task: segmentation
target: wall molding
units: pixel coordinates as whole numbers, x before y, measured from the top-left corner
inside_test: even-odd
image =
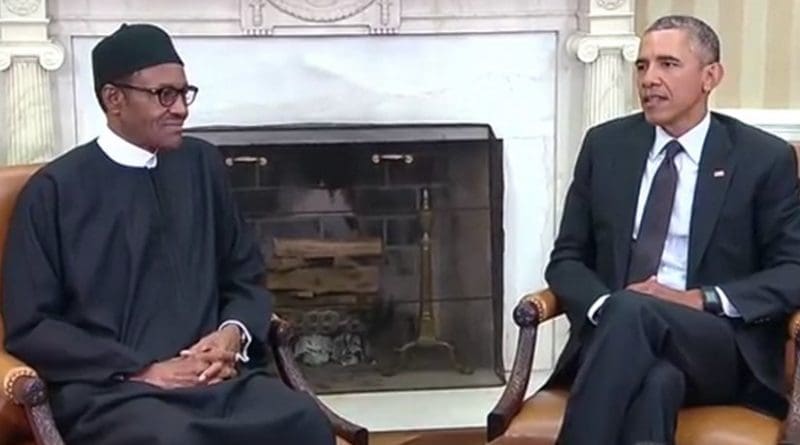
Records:
[[[789,141],[794,142],[800,141],[800,109],[754,109],[720,109],[715,111],[732,116],[744,122],[758,127],[764,130]]]

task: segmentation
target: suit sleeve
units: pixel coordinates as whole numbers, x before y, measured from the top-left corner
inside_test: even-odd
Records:
[[[2,307],[5,324],[5,341],[7,350],[34,368],[48,383],[87,382],[102,382],[136,373],[150,364],[153,360],[112,339],[93,335],[67,320],[64,311],[69,295],[63,284],[56,209],[58,204],[55,184],[45,177],[36,175],[32,178],[21,194],[11,220],[4,254],[2,288],[4,301]]]
[[[220,314],[220,321],[234,320],[243,324],[249,332],[253,347],[248,350],[255,352],[263,350],[265,346],[272,309],[272,298],[265,286],[265,263],[259,248],[252,235],[250,228],[244,220],[239,210],[231,190],[228,173],[219,155],[214,155],[212,161],[212,170],[216,185],[218,217],[216,230],[217,234],[219,293],[221,297]],[[219,153],[215,147],[212,152]]]
[[[565,308],[573,326],[579,326],[586,320],[589,308],[601,296],[609,293],[609,289],[600,279],[594,271],[596,254],[596,245],[593,233],[591,189],[591,184],[594,131],[590,130],[586,135],[575,166],[573,180],[568,191],[560,227],[546,272],[546,280]]]
[[[761,267],[760,271],[742,279],[719,284],[746,322],[755,323],[767,321],[773,318],[782,318],[800,306],[800,197],[798,187],[797,159],[793,148],[787,145],[775,158],[768,175],[756,192],[755,205],[755,235]]]

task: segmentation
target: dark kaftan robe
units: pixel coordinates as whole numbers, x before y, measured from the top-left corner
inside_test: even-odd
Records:
[[[263,285],[264,262],[236,207],[231,194],[226,171],[216,147],[197,139],[185,138],[182,148],[160,154],[154,169],[126,167],[109,159],[95,141],[73,149],[36,173],[21,193],[8,235],[3,272],[6,349],[35,368],[48,384],[55,421],[68,444],[333,444],[330,426],[309,396],[292,391],[256,367],[242,369],[238,377],[218,384],[170,391],[125,379],[154,362],[170,359],[230,319],[242,321],[252,335],[251,356],[263,355],[271,309],[269,295]]]

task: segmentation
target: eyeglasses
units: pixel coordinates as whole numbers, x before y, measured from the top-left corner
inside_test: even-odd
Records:
[[[156,96],[159,102],[163,107],[168,108],[172,106],[177,101],[179,97],[182,98],[186,106],[191,105],[195,99],[199,89],[195,86],[189,85],[181,89],[178,89],[168,86],[160,88],[147,88],[128,84],[118,83],[113,83],[114,86],[143,92]]]

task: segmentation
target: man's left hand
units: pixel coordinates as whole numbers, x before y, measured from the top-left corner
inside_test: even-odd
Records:
[[[686,306],[699,310],[703,310],[703,305],[702,292],[698,289],[694,289],[683,291],[678,290],[665,286],[658,282],[654,275],[647,280],[629,285],[626,289],[653,296],[663,300]]]

